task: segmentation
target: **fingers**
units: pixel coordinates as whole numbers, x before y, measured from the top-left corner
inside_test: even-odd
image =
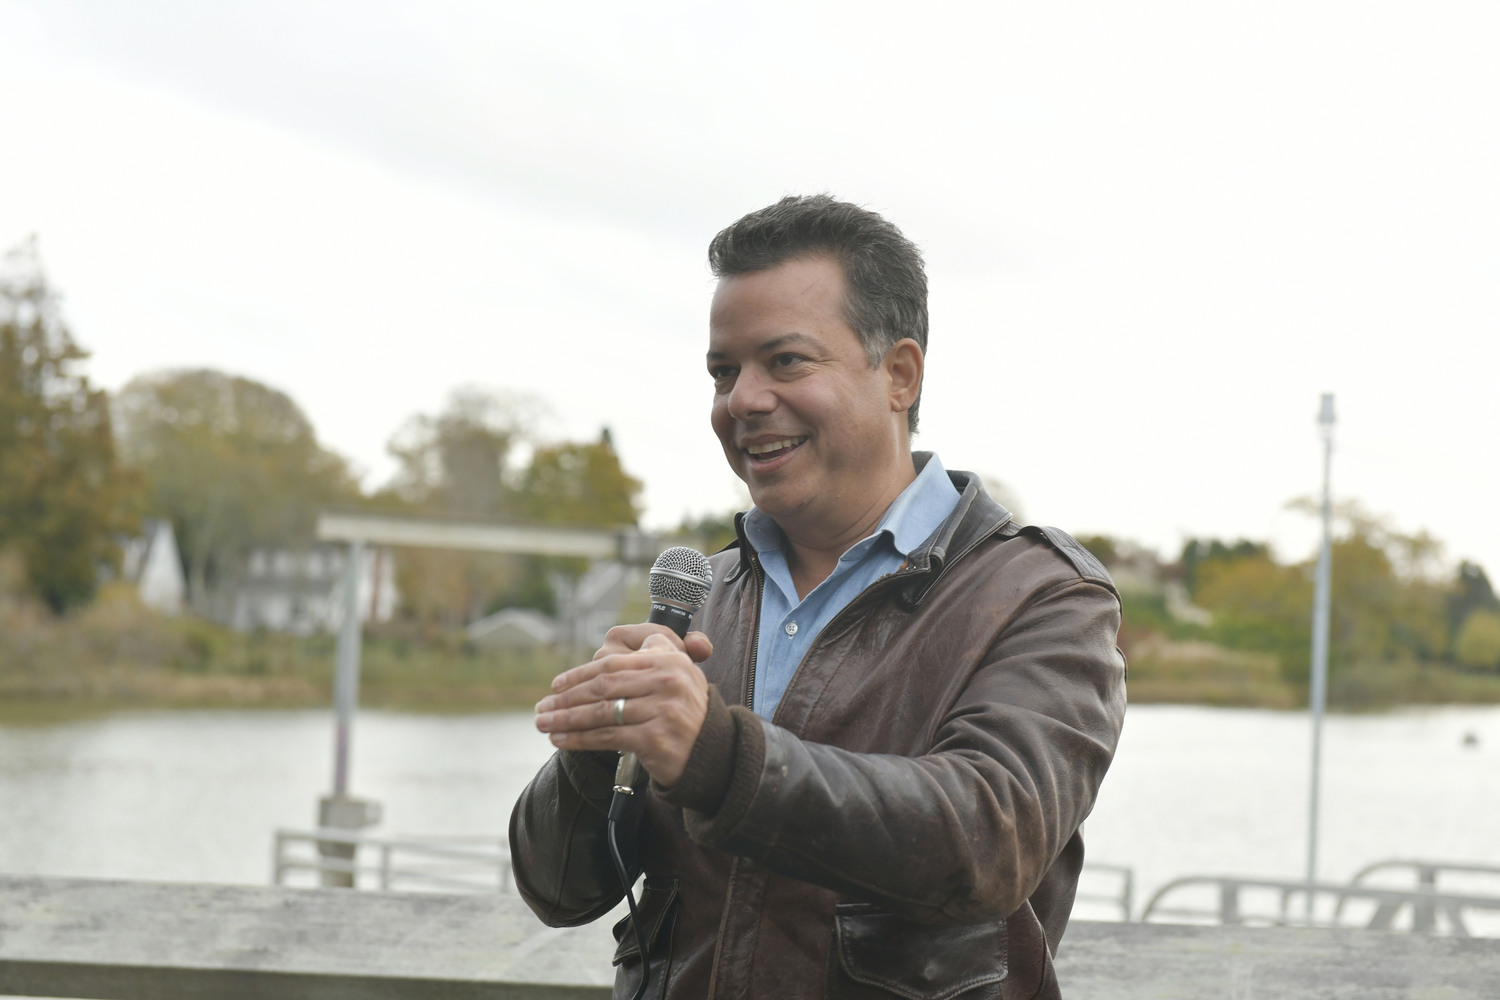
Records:
[[[577,675],[576,682],[555,691],[537,703],[536,710],[539,714],[597,702],[611,702],[619,697],[638,698],[654,692],[660,680],[648,671],[657,663],[649,655],[633,654],[629,657],[616,657],[586,665],[568,673]],[[584,670],[597,664],[598,670]]]
[[[552,693],[537,704],[536,726],[559,748],[574,750],[628,750],[636,753],[649,774],[665,783],[678,779],[707,713],[707,679],[673,635],[650,633],[641,636],[641,648],[635,652],[608,655],[560,675]],[[615,718],[615,704],[624,698],[621,719]]]
[[[607,675],[646,669],[655,664],[656,658],[678,652],[672,646],[663,644],[658,639],[658,644],[643,652],[639,650],[627,653],[606,654],[589,662],[564,672],[555,677],[551,685],[553,696],[560,695],[586,685],[593,684],[583,694],[598,697],[608,693],[607,682],[594,683],[600,678]]]
[[[680,639],[666,626],[649,623],[612,626],[606,637],[605,643],[595,654],[595,660],[611,655],[637,651],[642,647],[646,638],[652,635],[660,635],[669,639],[679,648],[684,649],[694,661],[701,663],[711,655],[713,647],[711,642],[703,632],[692,631]]]
[[[638,651],[647,637],[651,635],[662,635],[676,642],[679,649],[683,644],[670,629],[663,625],[648,623],[638,623],[613,626],[607,634],[605,642],[595,654],[595,660],[610,655]]]
[[[684,638],[685,650],[695,663],[702,663],[712,655],[713,647],[711,640],[704,633],[697,631],[689,631]]]

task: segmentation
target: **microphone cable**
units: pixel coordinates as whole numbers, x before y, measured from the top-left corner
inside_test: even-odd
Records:
[[[706,557],[694,549],[678,546],[667,549],[658,556],[649,575],[648,584],[651,607],[647,622],[666,625],[680,638],[684,636],[693,615],[706,600],[712,581],[712,572]],[[624,893],[641,960],[642,978],[632,1000],[642,1000],[650,982],[650,960],[645,933],[634,896],[632,884],[619,841],[621,823],[636,804],[634,784],[640,770],[635,753],[626,752],[620,755],[607,822],[607,838],[612,859]]]
[[[617,785],[613,794],[607,822],[607,838],[611,857],[625,894],[628,910],[640,957],[642,973],[641,982],[631,1000],[642,1000],[650,982],[649,955],[645,938],[645,933],[634,896],[631,879],[624,861],[619,841],[619,823],[633,801],[633,788]]]

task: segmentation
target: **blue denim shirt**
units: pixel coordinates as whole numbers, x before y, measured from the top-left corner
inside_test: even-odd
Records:
[[[760,717],[771,719],[798,665],[822,629],[863,590],[880,578],[901,569],[908,556],[930,538],[953,511],[961,497],[935,454],[916,453],[914,457],[920,468],[916,478],[889,507],[875,532],[851,546],[841,557],[833,572],[799,602],[783,548],[785,536],[769,516],[752,507],[743,521],[745,535],[758,556],[765,575],[760,611],[753,708]]]

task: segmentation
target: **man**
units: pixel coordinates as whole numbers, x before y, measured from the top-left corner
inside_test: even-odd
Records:
[[[1079,831],[1114,752],[1124,712],[1124,662],[1116,647],[1120,603],[1102,566],[1063,532],[1018,527],[968,473],[946,473],[934,455],[911,452],[927,339],[926,281],[919,251],[881,216],[824,196],[788,198],[743,218],[713,239],[708,256],[719,281],[711,308],[707,366],[714,388],[711,422],[730,465],[749,487],[755,508],[737,519],[738,543],[713,557],[714,587],[685,640],[656,625],[617,626],[593,661],[560,675],[537,709],[537,724],[560,750],[520,798],[511,821],[516,885],[547,924],[580,924],[608,912],[624,895],[603,840],[616,751],[635,751],[651,780],[628,863],[645,876],[640,909],[654,997],[1022,998],[1059,996],[1051,958],[1067,922],[1084,853]],[[643,963],[633,930],[621,924],[615,997],[633,996]]]

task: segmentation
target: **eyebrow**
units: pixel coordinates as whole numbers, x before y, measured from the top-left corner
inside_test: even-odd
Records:
[[[806,334],[793,332],[774,337],[757,345],[754,349],[753,353],[761,355],[773,353],[785,347],[799,344],[818,345],[818,340]],[[726,359],[728,355],[721,351],[709,350],[706,356],[709,361]]]

